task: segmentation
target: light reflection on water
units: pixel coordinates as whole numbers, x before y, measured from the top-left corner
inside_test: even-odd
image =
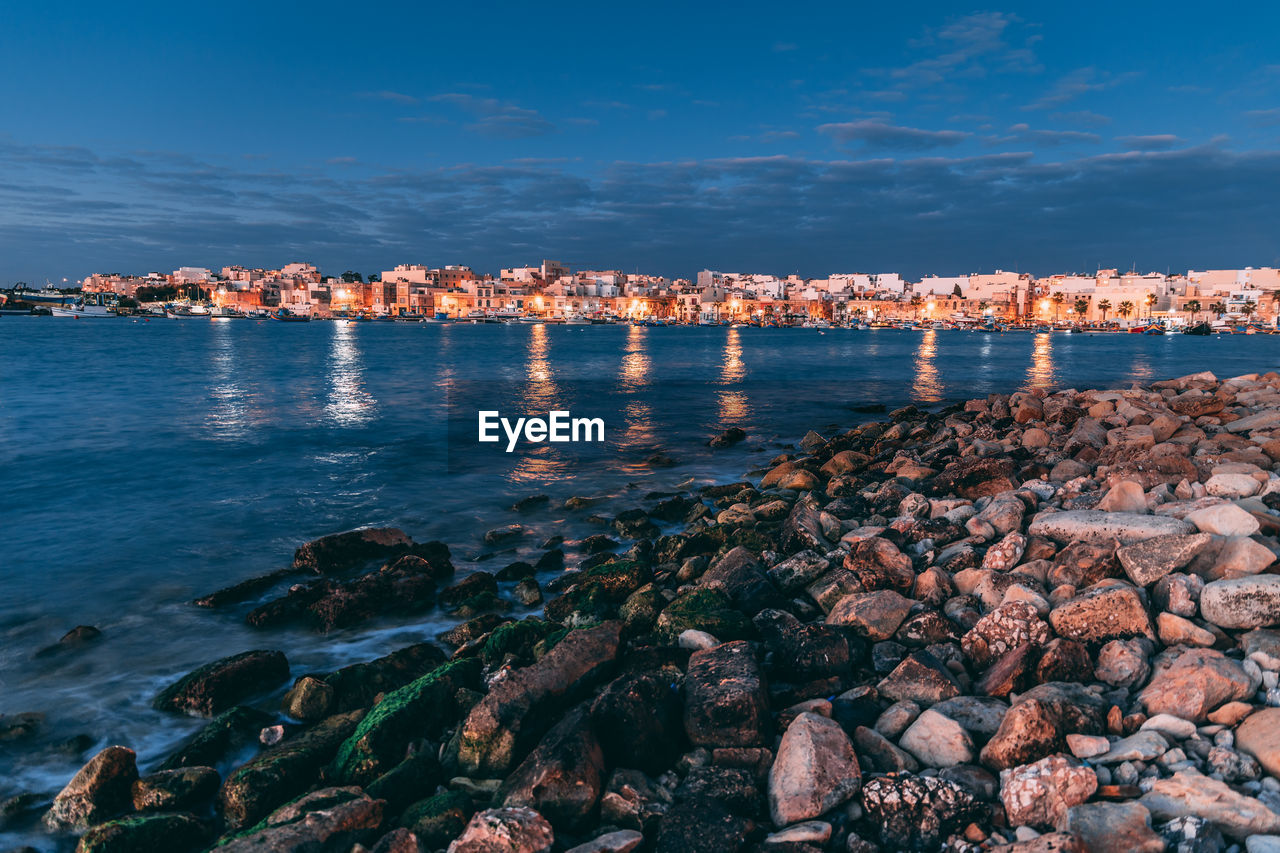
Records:
[[[627,339],[619,373],[619,388],[628,396],[623,412],[625,424],[621,440],[622,446],[628,449],[651,446],[657,440],[652,407],[646,397],[651,380],[652,364],[647,345],[647,328],[632,325],[628,330]]]
[[[542,324],[531,325],[526,354],[525,412],[545,418],[552,410],[570,410],[556,381],[551,365],[551,348],[546,326]],[[549,442],[543,441],[522,454],[509,475],[510,482],[516,484],[549,480],[563,476],[570,471],[570,461]]]
[[[1051,388],[1055,380],[1055,376],[1053,352],[1053,335],[1062,333],[1055,333],[1045,332],[1036,334],[1025,384],[1030,387]]]
[[[726,336],[720,382],[724,389],[719,392],[718,399],[720,424],[727,426],[734,425],[746,418],[749,408],[748,400],[744,392],[732,387],[745,379],[746,374],[740,330],[736,327],[731,327]]]
[[[911,396],[917,401],[927,403],[936,403],[943,400],[943,386],[937,366],[938,332],[933,329],[925,331],[916,353],[914,383]]]
[[[234,441],[245,437],[248,433],[249,423],[248,413],[249,403],[245,380],[238,362],[236,348],[238,338],[229,330],[230,323],[212,323],[213,355],[210,361],[212,372],[210,380],[210,394],[212,402],[206,421],[211,437],[217,440]]]
[[[326,417],[337,426],[349,428],[362,426],[372,421],[375,415],[376,401],[366,390],[363,365],[360,351],[355,339],[355,325],[348,321],[336,321],[331,323],[332,333],[329,361],[329,392],[325,408]]]

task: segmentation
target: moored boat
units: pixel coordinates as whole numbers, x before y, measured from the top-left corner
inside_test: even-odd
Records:
[[[283,322],[308,322],[312,319],[310,314],[300,314],[294,313],[285,308],[281,307],[269,315],[270,319]]]

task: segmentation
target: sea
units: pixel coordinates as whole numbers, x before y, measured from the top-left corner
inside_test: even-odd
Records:
[[[551,537],[563,537],[570,568],[580,559],[575,542],[608,529],[600,521],[658,494],[744,478],[790,448],[810,429],[828,435],[907,404],[930,409],[984,394],[1030,388],[1119,387],[1206,370],[1225,376],[1280,369],[1280,339],[1265,335],[1213,336],[763,328],[434,324],[111,319],[89,320],[4,316],[0,329],[0,715],[39,712],[44,720],[34,741],[0,742],[0,801],[23,792],[53,795],[99,747],[117,743],[135,749],[144,774],[203,722],[154,711],[150,702],[160,689],[201,664],[252,648],[285,651],[294,677],[373,658],[433,637],[459,620],[439,612],[319,634],[304,627],[259,631],[243,621],[252,602],[215,611],[194,607],[192,598],[288,566],[297,545],[326,534],[367,526],[397,526],[419,541],[444,541],[460,576],[539,556]],[[557,412],[603,422],[603,441],[573,443],[478,441],[480,411],[514,420]],[[79,624],[95,626],[102,637],[73,653],[37,655]],[[0,849],[23,843],[49,851],[67,843],[25,827],[0,828]],[[712,449],[707,440],[734,425],[748,436],[730,448]],[[519,523],[523,533],[497,546],[485,544],[486,530]],[[549,498],[530,511],[513,511],[516,502],[540,494]],[[587,509],[565,510],[569,497],[589,498]],[[260,704],[278,708],[276,694]]]

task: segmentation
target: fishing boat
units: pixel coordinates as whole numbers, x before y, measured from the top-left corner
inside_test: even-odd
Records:
[[[1164,327],[1158,324],[1152,324],[1143,331],[1143,334],[1148,335],[1163,335],[1167,333]]]
[[[165,315],[168,319],[208,319],[213,316],[211,310],[207,306],[196,304],[185,306],[166,306]]]
[[[541,324],[545,323],[544,318],[534,315],[525,315],[520,317],[518,322],[525,324]]]
[[[23,290],[14,292],[13,298],[18,301],[44,306],[55,304],[63,304],[78,301],[74,294],[65,294],[49,285],[37,291]]]
[[[1212,335],[1212,328],[1209,322],[1202,322],[1187,327],[1182,333],[1186,335],[1207,336]]]
[[[575,313],[566,317],[564,321],[565,325],[589,325],[591,321],[586,317],[579,313]]]
[[[82,298],[69,304],[55,304],[49,306],[50,314],[55,317],[66,317],[78,319],[95,319],[115,317],[119,316],[115,311],[115,294],[84,294]]]
[[[283,307],[268,315],[270,319],[283,322],[308,322],[312,319],[310,314],[302,314],[294,313]]]

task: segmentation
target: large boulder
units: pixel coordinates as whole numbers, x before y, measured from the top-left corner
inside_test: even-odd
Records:
[[[744,641],[735,641],[695,652],[690,657],[685,680],[686,701],[684,715],[685,731],[693,745],[713,747],[738,747],[763,745],[770,733],[771,721],[765,682],[751,645]]]
[[[79,770],[67,785],[55,798],[51,807],[44,817],[45,824],[52,829],[82,829],[105,821],[131,808],[132,804],[132,786],[138,778],[135,752],[122,746],[109,746],[101,751]]]
[[[168,853],[192,853],[205,848],[209,833],[205,825],[193,815],[184,813],[166,813],[124,817],[95,826],[82,836],[76,848],[76,853],[142,853],[146,851],[164,851]]]
[[[251,830],[223,841],[215,848],[221,853],[300,853],[304,851],[348,851],[357,843],[370,842],[383,819],[382,801],[371,798],[355,787],[325,788],[311,792],[275,810]]]
[[[936,850],[948,834],[968,822],[975,810],[974,796],[956,783],[941,778],[901,774],[870,779],[864,786],[861,795],[863,809],[871,823],[878,831],[882,849],[905,851]]]
[[[531,666],[516,670],[493,685],[487,695],[470,712],[457,731],[457,759],[461,768],[470,775],[490,776],[503,774],[525,754],[557,719],[564,708],[578,699],[583,692],[606,678],[614,667],[621,641],[621,623],[614,621],[593,628],[571,631],[550,651]]]
[[[1063,544],[1079,540],[1104,543],[1118,539],[1123,546],[1160,536],[1195,533],[1196,529],[1193,523],[1166,516],[1092,510],[1070,510],[1066,511],[1047,511],[1037,514],[1028,528],[1028,535],[1044,537]]]
[[[1239,663],[1212,649],[1191,649],[1181,653],[1169,664],[1158,669],[1138,698],[1150,715],[1167,714],[1197,723],[1204,723],[1211,711],[1228,702],[1248,698],[1256,686]]]
[[[1117,552],[1117,556],[1126,573],[1135,585],[1144,587],[1156,583],[1162,578],[1187,566],[1209,543],[1211,538],[1207,533],[1156,536],[1141,542],[1121,547]]]
[[[1268,627],[1280,624],[1280,575],[1260,575],[1219,580],[1206,584],[1201,592],[1200,599],[1201,613],[1205,619],[1218,627],[1237,630]]]
[[[840,725],[828,718],[807,712],[797,715],[784,733],[769,774],[768,795],[770,812],[775,825],[781,827],[821,816],[857,793],[861,783],[859,764],[852,744]]]
[[[489,809],[475,814],[460,836],[449,845],[447,853],[545,853],[551,849],[555,839],[552,825],[534,809],[518,806]]]
[[[605,761],[587,706],[579,706],[551,729],[499,789],[495,799],[504,806],[528,806],[543,815],[555,826],[570,831],[583,830],[602,792],[604,783]]]
[[[599,741],[609,765],[634,768],[657,775],[672,765],[684,750],[683,707],[678,690],[671,684],[671,679],[655,672],[626,674],[611,682],[592,703],[591,712]]]
[[[295,551],[293,565],[295,569],[310,571],[321,574],[339,571],[361,565],[375,559],[384,558],[405,552],[413,543],[411,538],[398,528],[368,528],[348,532],[328,535],[303,545]]]
[[[1056,607],[1049,615],[1049,621],[1057,636],[1085,643],[1104,643],[1109,640],[1142,637],[1154,640],[1156,636],[1145,605],[1137,589],[1128,584],[1115,584],[1097,585]]]
[[[1156,779],[1139,801],[1156,820],[1169,820],[1189,815],[1202,818],[1214,824],[1225,834],[1242,841],[1252,836],[1280,833],[1280,816],[1257,799],[1238,793],[1223,782],[1192,771],[1177,771],[1171,778]]]
[[[278,651],[254,650],[227,657],[205,665],[191,672],[161,692],[152,703],[159,710],[173,711],[197,716],[212,717],[230,708],[246,698],[274,687],[288,679],[289,669],[285,655]]]

